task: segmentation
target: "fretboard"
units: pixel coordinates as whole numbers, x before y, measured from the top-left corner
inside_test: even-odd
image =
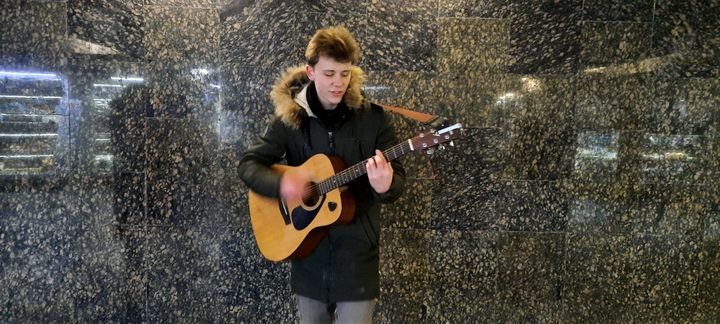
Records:
[[[351,181],[360,177],[367,173],[366,164],[369,159],[366,159],[316,184],[318,192],[318,194],[323,195],[350,182]],[[391,161],[413,151],[414,149],[411,144],[411,140],[407,140],[384,151],[383,154],[388,161]]]

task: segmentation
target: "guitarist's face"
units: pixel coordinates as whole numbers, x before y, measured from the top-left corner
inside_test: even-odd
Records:
[[[320,55],[318,62],[315,66],[306,66],[306,72],[309,79],[314,81],[318,96],[321,103],[325,109],[334,109],[338,103],[342,101],[351,79],[351,72],[352,62],[343,63],[338,62],[334,59],[324,55]]]

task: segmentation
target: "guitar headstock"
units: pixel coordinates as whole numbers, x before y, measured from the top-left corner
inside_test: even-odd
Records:
[[[432,154],[436,148],[443,150],[446,144],[454,147],[454,140],[460,138],[462,128],[462,124],[458,123],[453,123],[447,120],[442,120],[432,124],[433,129],[421,133],[410,140],[412,144],[413,149],[418,149],[425,150],[428,154]]]

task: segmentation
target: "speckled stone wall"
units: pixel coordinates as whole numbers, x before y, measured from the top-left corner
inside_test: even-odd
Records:
[[[342,23],[356,35],[365,55],[360,63],[369,76],[365,91],[373,101],[403,106],[456,119],[473,135],[434,155],[415,154],[404,158],[409,174],[407,193],[398,203],[384,207],[381,261],[381,296],[374,316],[377,323],[556,322],[720,322],[720,144],[718,140],[720,105],[720,3],[712,0],[591,0],[543,1],[495,0],[348,1],[200,0],[5,0],[0,9],[0,322],[294,322],[296,307],[289,294],[289,265],[264,262],[254,244],[248,216],[246,190],[235,171],[239,157],[272,117],[268,89],[284,67],[301,63],[305,44],[317,27]],[[419,125],[395,117],[400,138],[411,137]]]

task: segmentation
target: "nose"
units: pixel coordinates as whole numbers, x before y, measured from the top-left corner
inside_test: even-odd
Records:
[[[334,74],[333,81],[332,79],[333,84],[342,84],[343,80],[343,78],[340,74],[336,74],[335,76]]]

